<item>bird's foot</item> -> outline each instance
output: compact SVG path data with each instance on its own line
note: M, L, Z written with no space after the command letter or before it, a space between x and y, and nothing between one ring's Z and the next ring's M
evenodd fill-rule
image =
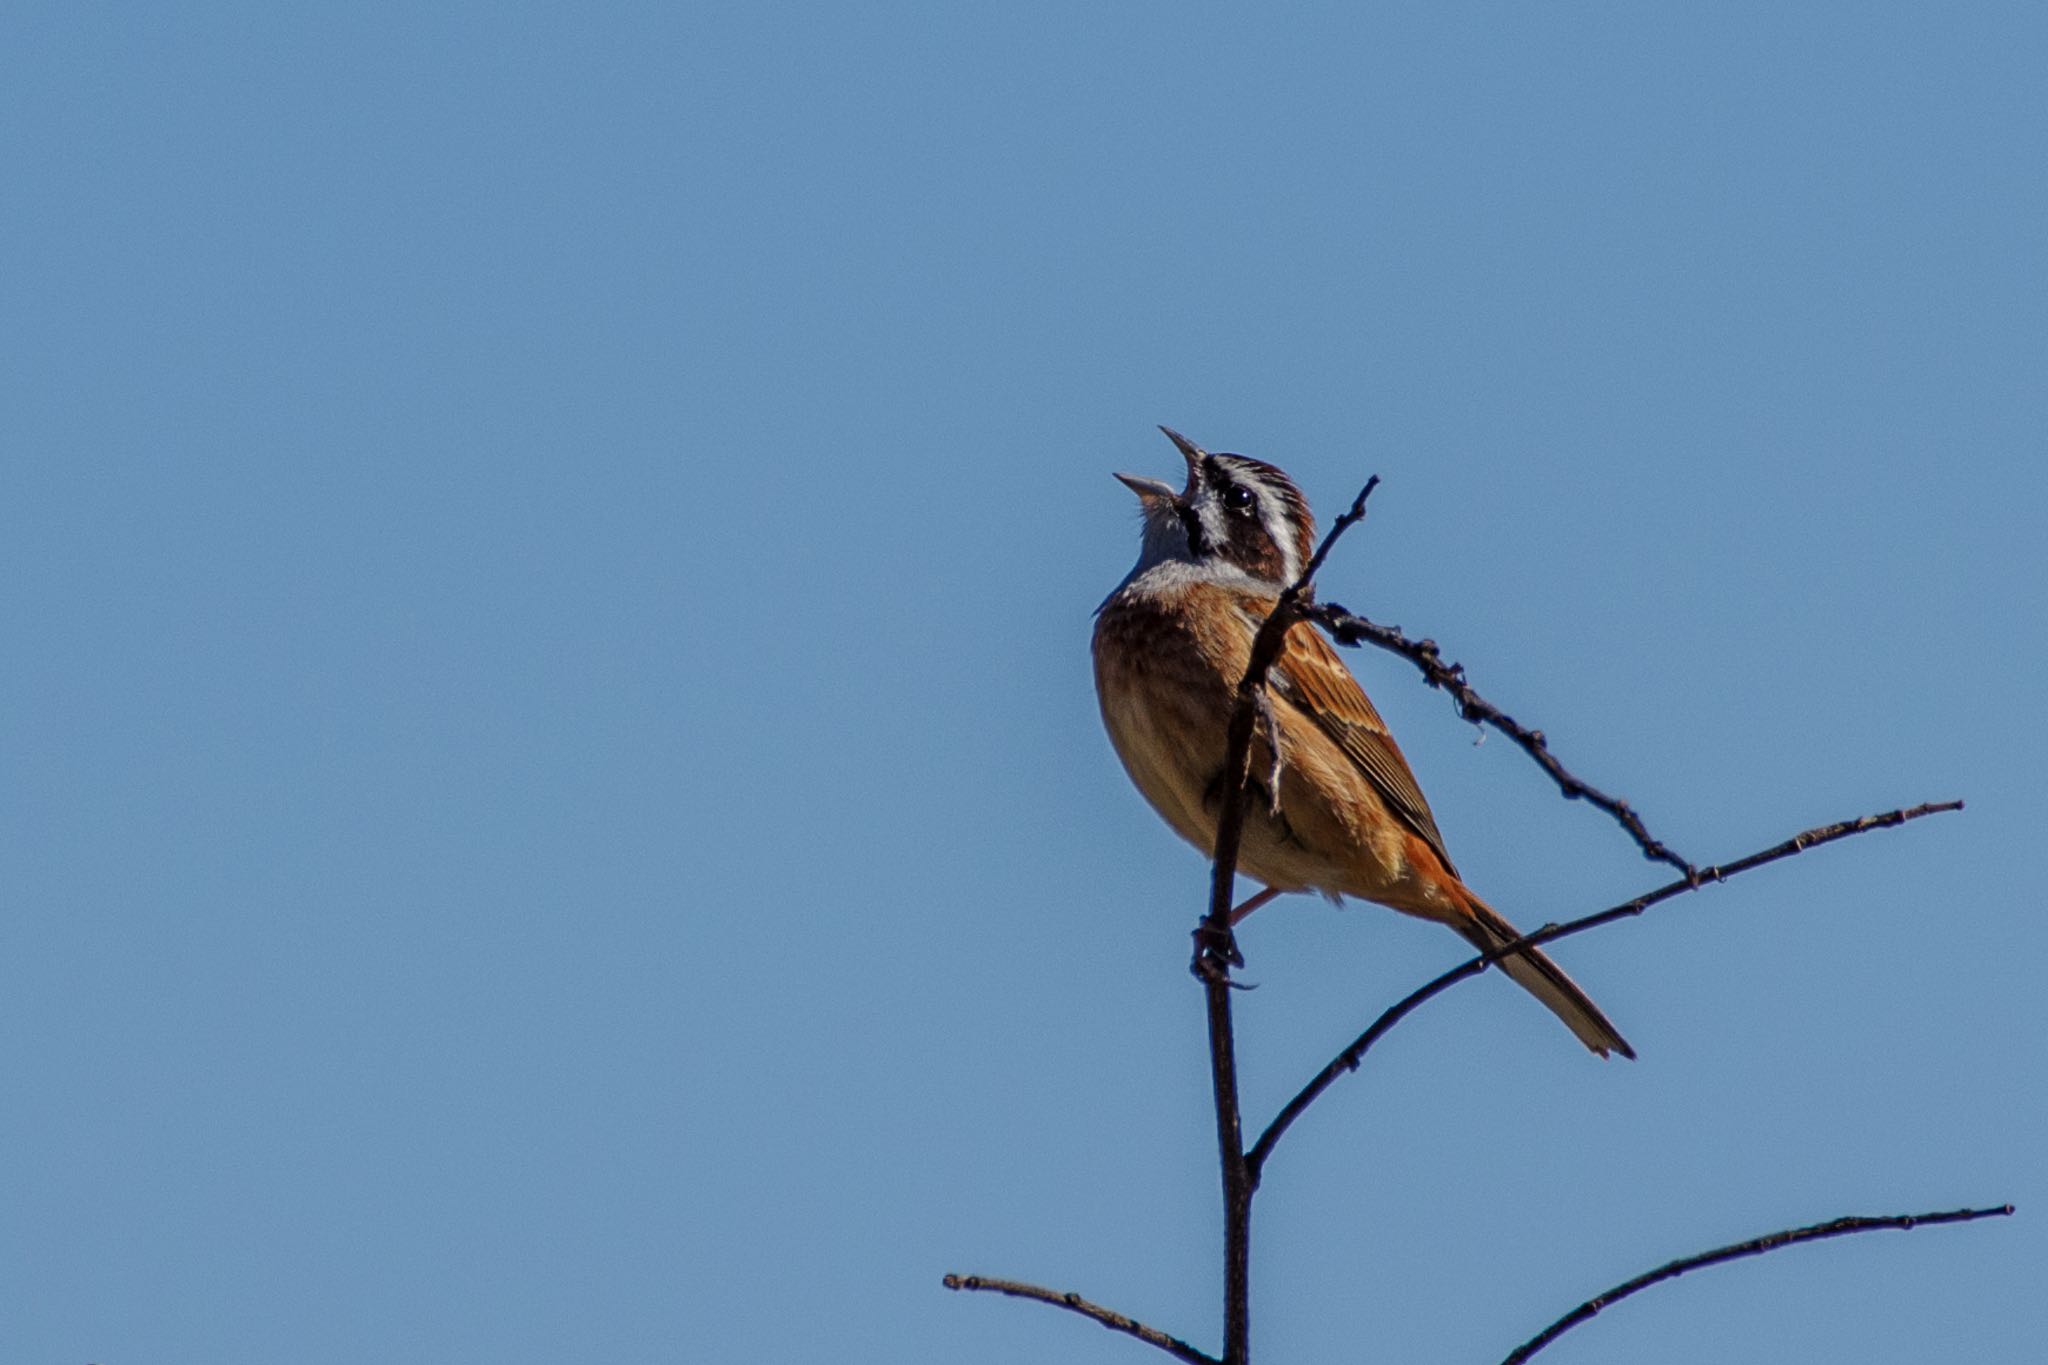
M1191 973L1205 982L1229 986L1237 985L1229 976L1230 968L1245 966L1245 960L1228 925L1216 925L1205 919L1192 933L1195 948L1190 967Z

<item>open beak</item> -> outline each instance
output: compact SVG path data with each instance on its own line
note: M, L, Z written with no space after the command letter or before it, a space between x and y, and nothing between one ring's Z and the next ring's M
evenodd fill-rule
M1171 428L1162 425L1158 428L1177 448L1187 462L1192 473L1208 453Z
M1149 503L1156 499L1170 501L1178 500L1179 492L1170 485L1160 480L1119 472L1113 476L1131 489L1143 502Z
M1149 505L1156 498L1179 504L1193 491L1198 468L1207 453L1173 429L1162 425L1158 428L1171 440L1183 456L1189 467L1189 478L1187 490L1176 490L1163 481L1118 472L1115 477L1136 493L1142 502Z

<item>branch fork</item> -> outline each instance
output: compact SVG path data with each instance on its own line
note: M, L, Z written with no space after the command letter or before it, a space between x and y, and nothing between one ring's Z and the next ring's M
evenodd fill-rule
M1367 500L1380 482L1376 474L1329 529L1296 582L1286 587L1257 633L1230 719L1207 914L1195 930L1191 970L1204 984L1225 1218L1224 1353L1214 1357L1176 1337L1083 1298L1019 1281L948 1274L943 1283L952 1290L988 1291L1058 1306L1163 1350L1189 1365L1249 1365L1249 1251L1251 1202L1277 1143L1299 1117L1342 1075L1358 1069L1366 1052L1400 1020L1462 980L1479 975L1508 954L1638 915L1663 901L1830 842L1964 807L1961 800L1928 803L1808 829L1770 848L1720 865L1699 867L1652 836L1630 804L1582 781L1552 755L1544 732L1524 726L1473 690L1461 663L1446 663L1435 640L1410 641L1399 631L1314 599L1313 580L1338 538L1364 518ZM1248 1152L1243 1144L1231 1015L1232 969L1246 962L1232 933L1232 904L1239 848L1249 796L1252 740L1262 720L1273 752L1269 798L1277 811L1282 757L1265 681L1289 630L1306 620L1322 627L1341 645L1373 644L1414 662L1429 686L1448 692L1461 719L1505 733L1547 773L1567 799L1587 801L1617 821L1647 858L1677 869L1680 878L1609 909L1537 930L1466 961L1418 988L1384 1012L1281 1109ZM1668 1263L1586 1301L1509 1354L1503 1365L1521 1365L1555 1339L1616 1301L1696 1269L1803 1243L1869 1230L1964 1222L2014 1213L2011 1205L1936 1213L1849 1217L1782 1231Z

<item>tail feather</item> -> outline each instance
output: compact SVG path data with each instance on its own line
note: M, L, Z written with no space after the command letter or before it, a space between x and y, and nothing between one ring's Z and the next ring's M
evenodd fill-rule
M1538 948L1526 947L1498 961L1504 972L1560 1018L1588 1048L1605 1058L1611 1051L1633 1060L1635 1052L1593 1001L1558 965ZM1521 936L1511 923L1468 891L1470 916L1455 925L1482 953L1498 949Z

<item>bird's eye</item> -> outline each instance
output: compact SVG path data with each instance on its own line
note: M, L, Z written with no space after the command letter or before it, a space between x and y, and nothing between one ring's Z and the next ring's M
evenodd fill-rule
M1226 507L1237 512L1250 509L1255 501L1254 494L1247 486L1232 484L1223 491L1222 498Z

